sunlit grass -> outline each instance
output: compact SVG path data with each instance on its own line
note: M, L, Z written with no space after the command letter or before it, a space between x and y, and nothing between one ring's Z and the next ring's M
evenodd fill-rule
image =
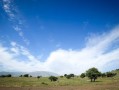
M68 79L64 77L62 78L58 77L58 81L52 82L47 78L49 77L42 77L38 79L39 78L31 77L26 78L28 77L10 77L0 78L0 87L24 87L31 86L35 87L44 86L76 86L91 85L104 85L111 84L115 84L119 83L119 76L117 75L118 76L107 78L108 77L103 78L99 78L95 81L97 82L90 82L90 81L87 77L85 78L76 77L69 79Z

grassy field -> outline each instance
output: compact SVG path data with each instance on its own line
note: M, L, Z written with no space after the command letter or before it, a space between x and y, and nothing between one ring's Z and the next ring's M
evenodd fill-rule
M0 90L87 90L85 89L90 90L119 90L119 72L117 72L118 74L116 76L112 77L99 78L95 81L97 82L89 82L91 81L87 78L83 78L83 79L79 77L75 77L70 79L66 79L65 77L62 78L58 77L58 81L52 82L47 78L49 77L43 77L38 79L34 77L10 77L0 78Z

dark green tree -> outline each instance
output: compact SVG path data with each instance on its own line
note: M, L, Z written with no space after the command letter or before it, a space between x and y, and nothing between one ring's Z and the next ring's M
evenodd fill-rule
M41 76L37 76L38 79L42 77Z
M102 73L101 76L102 77L106 77L106 73Z
M84 78L86 76L85 73L83 73L79 76L82 78Z
M60 76L60 78L63 78L63 76Z
M11 76L13 75L10 74L6 75L6 77L13 77Z
M116 75L116 73L108 72L106 74L107 77L112 77Z
M50 76L49 79L52 81L57 81L58 79L58 78L54 76Z
M3 78L7 76L5 75L1 75L0 77L4 77Z
M64 74L65 78L67 75L68 74Z
M18 76L21 77L23 77L23 75Z
M75 75L74 74L70 74L69 73L70 77L75 77Z
M69 75L67 75L66 78L69 79L72 77Z
M29 77L29 74L24 74L24 77Z
M28 77L32 77L32 75L31 75Z
M95 80L99 77L101 73L99 72L97 68L94 67L89 69L86 71L86 76L91 79L91 83L93 80L95 83Z

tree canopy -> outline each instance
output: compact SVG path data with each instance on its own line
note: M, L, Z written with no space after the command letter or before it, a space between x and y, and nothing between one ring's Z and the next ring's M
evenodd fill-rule
M50 76L49 79L52 81L57 81L58 79L58 78L54 76Z
M86 71L86 76L91 79L91 83L93 80L95 83L95 81L101 74L98 70L98 69L94 67L89 69Z

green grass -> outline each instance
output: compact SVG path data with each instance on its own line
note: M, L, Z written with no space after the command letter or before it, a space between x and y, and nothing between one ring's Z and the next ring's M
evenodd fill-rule
M52 82L47 78L49 77L43 77L38 79L34 77L27 77L29 78L25 77L10 77L0 78L0 87L28 87L30 86L35 87L46 86L44 87L55 86L88 86L92 85L90 86L101 85L118 85L119 87L119 71L116 71L117 75L113 77L98 78L96 81L97 82L90 82L90 81L87 77L82 79L83 78L77 77L73 77L75 78L68 79L64 77L62 78L58 77L58 81L54 82Z

